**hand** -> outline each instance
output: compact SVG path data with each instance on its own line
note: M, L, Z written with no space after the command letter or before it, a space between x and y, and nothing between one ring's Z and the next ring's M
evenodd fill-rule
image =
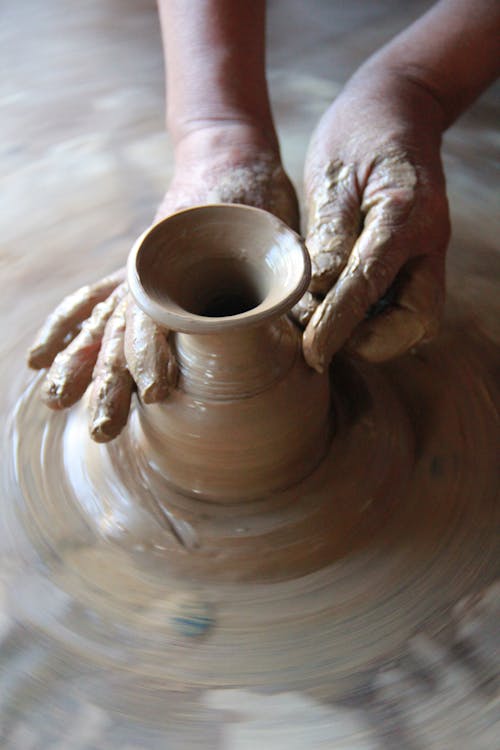
M166 337L159 327L138 308L128 294L124 268L91 285L86 285L64 299L41 328L29 353L28 364L35 369L50 367L42 387L42 396L45 403L53 409L67 408L80 399L92 380L89 404L91 436L98 442L110 441L119 433L127 421L134 381L143 402L150 403L163 400L176 382L176 366Z
M436 100L416 83L401 76L364 73L355 77L322 118L312 140L306 161L305 186L308 209L307 245L312 259L313 272L310 290L294 310L295 317L306 327L303 338L304 355L310 365L320 371L326 368L335 352L345 346L353 353L371 361L382 361L399 355L437 332L444 301L445 253L450 231L445 185L440 156L442 113Z
M140 399L146 403L162 402L176 383L177 369L168 340L168 331L162 329L138 308L128 293L124 268L94 284L85 286L63 300L41 328L29 353L28 362L34 369L49 368L42 389L42 398L51 409L69 408L81 398L91 382L89 398L90 433L94 440L105 443L119 434L127 422L132 394L135 384ZM267 209L296 228L298 224L298 208L294 190L282 168L277 155L258 147L245 130L245 137L234 128L230 135L215 127L212 132L193 132L176 146L176 170L170 187L157 213L157 221L182 208L205 203L222 202L243 203Z

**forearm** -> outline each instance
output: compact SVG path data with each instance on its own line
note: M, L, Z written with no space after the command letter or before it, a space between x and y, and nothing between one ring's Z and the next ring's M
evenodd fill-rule
M165 54L167 91L167 124L175 143L191 131L200 127L235 122L252 126L257 122L270 146L276 148L276 137L269 102L265 71L265 0L158 0Z
M356 77L387 78L400 77L416 84L432 95L442 110L442 128L446 129L500 73L500 60L498 42L500 35L500 5L497 0L441 0L412 25L369 59L359 71Z

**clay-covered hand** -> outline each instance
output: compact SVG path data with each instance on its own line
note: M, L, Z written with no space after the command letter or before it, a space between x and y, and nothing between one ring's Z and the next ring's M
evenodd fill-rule
M128 292L124 268L93 284L84 286L63 300L42 326L29 352L28 363L34 369L49 368L42 387L42 398L49 407L56 409L70 407L80 399L90 384L89 400L90 434L97 442L107 442L119 434L127 422L134 386L143 403L162 402L176 384L177 368L168 340L168 331L162 329L137 306ZM159 220L182 208L212 202L240 202L268 209L296 227L298 223L297 203L295 193L277 158L262 152L243 153L206 148L206 140L198 138L204 148L195 149L196 137L192 134L190 148L183 144L172 183L156 216Z
M176 168L171 184L157 213L157 220L182 209L198 205L221 203L238 203L263 209L275 215L295 230L299 231L299 213L297 197L293 186L282 166L280 158L274 149L264 146L243 128L240 134L237 127L220 126L190 133L176 144Z
M42 387L42 398L50 408L59 409L71 406L79 400L92 381L89 403L91 436L98 442L109 441L119 433L127 421L134 381L142 400L148 403L163 400L176 382L176 369L167 338L157 325L140 310L129 296L123 269L93 284L84 286L64 299L42 326L29 353L28 362L34 369L49 368Z
M320 121L310 146L305 167L305 188L308 211L307 244L312 259L313 273L309 291L294 310L295 317L305 328L303 339L304 356L310 365L320 371L327 367L333 355L344 346L351 352L371 361L383 361L401 354L419 342L435 335L441 317L444 300L445 253L449 237L448 208L440 152L442 113L434 98L414 82L396 77L385 80L365 74L355 78L333 104Z

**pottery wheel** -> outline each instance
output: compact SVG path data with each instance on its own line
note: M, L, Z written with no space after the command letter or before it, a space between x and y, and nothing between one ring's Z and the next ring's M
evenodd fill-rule
M72 99L80 69L63 66L67 79L41 102L32 59L17 55L18 34L6 34L13 92L32 86L29 102L19 94L11 106L20 123L6 134L8 175L2 308L8 320L2 341L0 411L3 416L0 533L0 746L6 750L192 750L300 750L323 747L335 750L493 750L499 737L500 641L498 455L498 304L494 281L498 268L491 141L496 112L491 99L482 103L445 138L445 157L454 229L448 273L449 298L446 323L438 339L385 366L371 367L338 356L330 370L338 420L329 453L317 470L299 485L264 501L228 508L202 507L173 492L163 505L152 476L144 484L140 465L131 463L127 433L105 448L87 440L84 404L64 414L49 414L38 400L39 380L24 369L23 355L41 318L60 297L88 279L117 267L148 219L166 181L161 162L168 163L158 100L144 92L162 87L160 51L152 64L151 38L156 28L155 11L132 11L129 31L114 24L116 7L89 2L85 19L67 50L64 6L53 0L46 5L58 13L25 17L27 39L57 33L62 58L86 61L88 88L96 92L95 119L79 141L61 113L84 105L80 89ZM339 86L317 76L315 59L331 71L319 28L303 35L315 55L301 57L303 76L282 72L297 56L292 44L289 62L271 56L271 85L287 163L298 185L308 132ZM380 4L381 22L356 17L360 49L367 52L410 19ZM122 63L110 66L109 82L103 83L101 52L89 61L89 43L95 44L95 28L109 28ZM339 31L337 70L352 69L352 34ZM50 109L52 141L41 125ZM20 28L14 4L6 24ZM133 57L123 39L126 35L140 49ZM90 452L104 471L90 472ZM134 185L136 200L122 186ZM70 247L75 265L66 263Z
M288 712L296 699L301 710L361 699L385 705L396 678L415 680L414 670L433 673L434 662L446 658L434 641L450 626L450 612L456 611L455 638L469 642L468 632L455 605L471 594L488 588L499 572L498 535L500 508L496 500L496 433L493 380L488 370L489 343L472 332L458 336L451 327L440 339L382 370L337 359L330 370L337 408L336 432L327 456L315 473L294 488L261 501L229 508L171 494L162 513L154 496L154 486L134 467L126 432L111 446L96 446L87 438L84 405L66 414L48 415L38 398L38 377L33 380L19 400L10 428L11 501L7 508L7 528L17 547L35 556L39 573L31 585L44 585L43 609L14 575L11 592L13 614L63 651L66 665L84 660L89 673L101 675L97 689L100 707L124 709L139 720L144 714L182 734L186 714L194 726L208 712L251 713L252 702L279 703ZM90 451L102 454L96 476L88 471ZM407 676L402 662L417 660Z

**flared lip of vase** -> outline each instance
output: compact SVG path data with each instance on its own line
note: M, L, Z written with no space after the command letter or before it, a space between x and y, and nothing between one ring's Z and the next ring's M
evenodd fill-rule
M254 325L286 313L296 304L306 291L311 278L311 262L304 240L284 222L265 210L240 204L217 203L200 205L181 210L152 225L136 240L128 257L127 274L129 289L138 306L160 325L174 331L189 333L214 333L226 329L234 329ZM269 247L256 253L260 263L265 263L271 279L270 289L259 304L243 312L225 316L209 317L186 310L171 295L163 294L160 302L147 286L140 271L141 263L150 245L158 242L158 238L163 233L189 231L189 226L198 227L204 222L211 225L228 234L231 230L231 213L237 220L255 224L255 231L267 225L267 233L274 239ZM168 251L164 262L168 263Z

